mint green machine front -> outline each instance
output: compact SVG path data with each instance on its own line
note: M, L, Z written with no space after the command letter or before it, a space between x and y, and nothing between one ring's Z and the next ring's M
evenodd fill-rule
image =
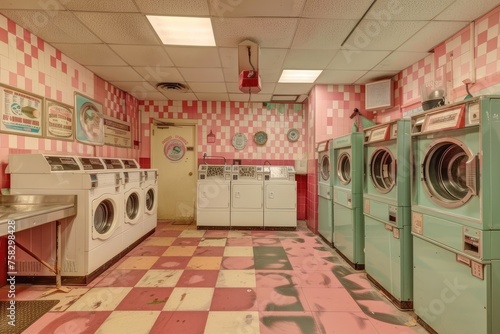
M400 120L374 126L364 130L365 137L364 156L366 167L364 179L363 208L365 227L365 268L368 278L380 288L393 303L401 309L413 309L413 292L412 249L410 197L410 119L404 119Z
M334 245L340 255L355 269L364 269L364 237L363 200L363 172L364 168L363 161L363 133L359 132L333 139L333 165L335 169L333 185L333 197Z
M412 203L411 226L413 238L414 288L414 308L419 322L439 333L468 334L500 334L500 172L500 96L482 96L431 110L412 116L411 145L414 170L411 195Z
M318 157L318 231L321 237L331 246L333 246L333 209L332 196L333 176L331 172L332 168L331 162L332 142L333 141L329 140L318 143L317 147Z

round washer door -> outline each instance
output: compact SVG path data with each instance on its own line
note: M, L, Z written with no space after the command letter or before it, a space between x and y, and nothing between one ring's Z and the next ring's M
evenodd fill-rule
M424 189L433 201L440 206L449 208L463 206L471 197L477 193L476 180L477 182L476 171L476 158L470 151L461 141L450 138L436 140L430 144L424 153L421 171Z
M372 155L370 162L370 178L373 185L377 191L384 194L389 192L394 186L396 182L396 161L392 153L386 148L380 148L376 149Z
M139 196L137 192L133 192L128 195L125 205L125 211L128 218L128 219L133 220L137 217L139 212L140 204Z
M151 212L154 210L155 206L156 199L155 192L153 188L149 188L146 192L145 197L145 205L146 211L150 213Z
M343 152L338 156L337 167L337 175L341 184L346 185L350 183L351 179L351 157L349 153L347 152Z
M104 199L95 207L94 212L94 217L93 221L94 231L101 235L105 235L111 231L113 227L114 223L115 211L115 206L114 202L110 199Z
M322 180L327 181L330 179L330 159L328 155L329 154L326 154L322 156L320 164L320 173Z

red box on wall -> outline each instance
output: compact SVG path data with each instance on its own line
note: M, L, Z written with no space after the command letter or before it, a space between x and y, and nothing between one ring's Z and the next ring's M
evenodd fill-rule
M239 90L245 93L257 93L261 91L261 82L260 77L257 70L255 71L245 70L240 73L239 80Z

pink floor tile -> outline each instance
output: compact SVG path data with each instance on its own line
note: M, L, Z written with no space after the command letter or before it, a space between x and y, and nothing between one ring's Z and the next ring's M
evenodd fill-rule
M201 240L201 238L177 238L174 242L173 240L172 246L197 246Z
M115 310L162 310L165 304L172 292L174 288L154 287L148 287L144 288L140 287L136 287L131 289L131 290L120 303Z
M107 275L100 280L95 286L98 287L132 287L136 285L142 277L146 274L147 270L123 269L117 269L112 271Z
M193 255L194 256L223 256L224 252L224 247L220 246L201 246L197 247Z
M10 285L8 284L0 288L0 300L10 300L10 298L8 296L10 289ZM16 295L20 294L23 291L29 289L32 285L17 284L17 282L15 285Z
M256 281L257 287L268 287L272 288L280 286L293 286L295 280L294 276L296 275L294 271L290 270L281 270L277 271L263 270L256 270Z
M281 244L280 239L276 238L253 238L253 245L256 246L281 246Z
M300 257L294 257L288 256L289 261L292 266L294 270L298 270L307 272L312 271L330 271L334 266L334 264L321 258L316 257L312 256Z
M204 235L205 238L226 238L228 235L229 231L227 230L208 230Z
M184 270L176 286L179 287L215 287L219 274L219 270Z
M251 231L251 236L254 238L277 238L277 232L275 231Z
M308 312L260 312L260 334L319 334L313 313ZM328 334L330 333L322 332Z
M360 308L345 289L341 288L332 288L328 289L320 288L301 288L304 296L308 303L311 311L334 311L355 312L359 312Z
M375 328L364 313L360 312L318 312L316 314L318 326L322 333L335 334L344 334L348 333L365 334L381 334ZM385 334L387 333L383 332L381 333Z
M213 296L212 303L210 309L212 311L236 311L253 310L257 310L256 300L257 298L255 290L250 288L216 288Z
M25 334L60 334L69 333L90 334L94 334L101 325L108 317L112 313L107 311L102 311L98 312L95 311L91 312L48 312L22 333Z
M152 269L163 269L167 270L174 269L185 269L191 258L187 256L162 256L155 262L151 268Z
M154 234L155 237L178 237L182 232L182 230L169 230L157 229Z
M221 264L221 269L231 269L235 270L252 269L254 268L254 261L253 257L243 257L235 256L233 257L224 257Z
M161 256L165 251L168 247L166 246L143 246L139 245L136 247L128 253L127 254L126 256Z
M198 311L177 311L175 312L165 311L160 313L154 325L149 333L152 334L180 333L185 334L200 334L204 332L205 326L208 316L208 312Z
M341 283L335 275L330 271L319 271L299 270L295 270L294 282L297 286L302 287L332 288L341 288L343 287Z
M256 288L258 308L259 311L278 312L301 312L309 310L309 306L304 298L300 295L301 293L300 288L292 286L281 286L283 287L267 288Z

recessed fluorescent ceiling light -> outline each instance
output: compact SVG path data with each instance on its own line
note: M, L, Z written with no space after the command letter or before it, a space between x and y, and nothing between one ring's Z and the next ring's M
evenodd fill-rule
M174 45L208 46L216 46L210 18L186 17L162 16L156 16L148 15L147 17L153 27L163 43L163 44Z
M317 78L321 74L322 70L283 70L282 74L279 80L279 83L313 83Z

